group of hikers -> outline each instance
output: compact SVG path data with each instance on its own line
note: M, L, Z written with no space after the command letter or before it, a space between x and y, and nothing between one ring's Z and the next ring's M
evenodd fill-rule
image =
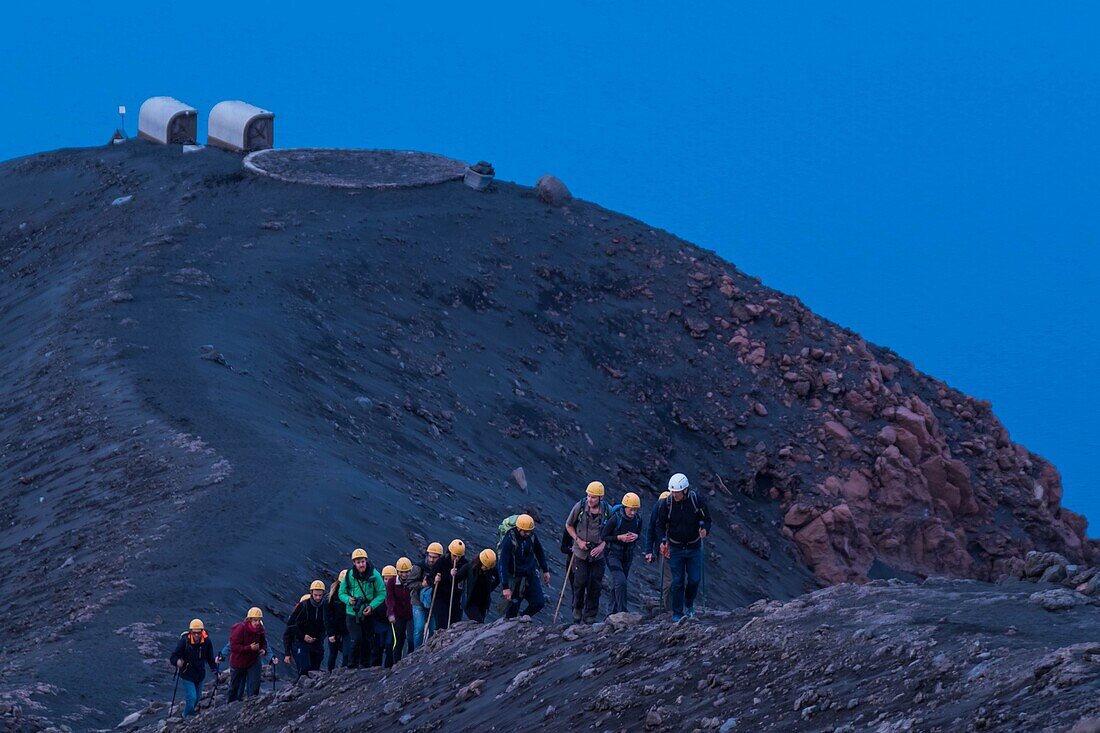
M331 673L340 658L346 668L389 667L422 645L433 634L465 618L484 624L497 586L501 588L500 613L508 618L539 613L547 603L543 588L550 585L551 574L533 515L526 513L508 517L499 525L497 550L486 548L469 558L464 541L453 539L445 549L440 542L430 542L419 562L403 556L379 572L361 547L351 553L352 567L341 571L331 585L315 579L290 612L283 637L283 663L294 666L298 676L326 667ZM566 583L572 587L572 622L592 625L598 618L605 577L610 574L609 614L627 610L629 573L640 539L646 563L667 562L669 573L662 572L662 608L670 608L674 623L693 615L703 573L703 544L712 523L704 498L691 489L686 475L674 474L649 515L644 540L640 498L629 492L613 507L605 499L605 485L595 480L587 486L585 497L572 506L565 521L560 550L568 556L566 578L558 604L560 610ZM201 619L193 619L169 658L176 671L176 686L184 686L184 716L196 713L207 668L218 675L222 661L229 659L228 702L259 694L262 665L280 663L266 636L262 609L254 607L230 631L229 641L217 654Z

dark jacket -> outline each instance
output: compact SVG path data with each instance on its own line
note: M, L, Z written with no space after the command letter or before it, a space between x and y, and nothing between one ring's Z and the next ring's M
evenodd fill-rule
M459 571L469 563L465 557L459 557L456 562L452 563L452 556L446 552L435 564L428 575L429 586L434 586L439 594L434 604L436 609L446 608L446 604L451 598L451 589L452 581L458 579L452 577L450 573L452 567ZM456 587L454 591L454 608L461 608L461 602L462 592L461 588ZM434 585L437 577L439 581L437 586Z
M346 621L346 606L339 598L338 593L326 596L326 626L328 636L335 636L339 638L344 638L348 636L348 631Z
M510 529L501 544L499 568L502 584L506 589L514 576L526 576L540 569L544 572L549 572L548 566L542 546L536 534L532 533L526 537L521 537L516 529Z
M398 621L406 621L412 619L412 595L419 596L419 582L414 591L409 585L399 582L399 578L390 578L385 581L386 589L386 617L393 617Z
M183 659L186 665L179 673L180 677L188 681L201 685L205 675L205 669L204 664L214 671L215 664L212 644L206 631L201 631L200 640L197 644L192 643L189 631L181 634L178 643L169 660L172 665L176 665L179 659Z
M698 547L700 542L699 529L710 530L711 520L704 498L693 491L689 491L686 498L678 502L671 496L658 502L657 515L657 533L662 542L667 541L672 545L692 547Z
M484 613L490 606L492 592L501 582L496 568L485 570L479 561L465 564L459 568L456 578L461 582L465 582L467 600L465 605L476 607Z
M607 543L607 555L617 555L628 561L633 557L634 548L641 543L642 525L640 512L636 512L633 518L627 517L624 506L618 505L612 512L611 516L604 525L601 534L601 539ZM637 533L640 538L630 543L619 542L616 537L630 532Z
M262 626L257 630L253 630L247 621L241 621L232 627L230 635L230 666L234 669L248 669L258 662L262 650L266 652L267 648L266 633ZM249 647L253 643L259 643L259 650L254 651Z
M648 530L645 539L645 554L657 554L659 550L660 538L658 534L658 511L662 505L660 500L652 507L648 522Z
M288 620L284 637L285 654L292 654L295 643L306 644L304 636L308 635L314 638L313 645L320 645L329 634L327 627L328 604L326 598L316 605L310 598L297 604L294 608Z

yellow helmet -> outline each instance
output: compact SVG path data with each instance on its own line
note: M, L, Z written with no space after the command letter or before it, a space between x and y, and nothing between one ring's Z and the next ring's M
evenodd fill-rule
M411 571L412 567L412 563L410 559L406 557L402 557L397 560L396 566L396 570L399 572L407 572Z
M388 565L383 568L381 575L384 578L396 577L398 570L392 565Z
M479 553L479 559L482 566L486 569L490 569L494 568L497 562L497 556L494 550L486 548Z
M443 548L440 542L433 542L428 545L427 550L427 554L443 555Z
M342 569L339 574L338 577L338 581L336 582L343 583L346 577L347 573L347 569Z
M204 625L201 619L195 618L190 622L189 627L189 631L204 631Z
M640 509L640 500L637 494L629 492L624 495L622 502L623 506L627 508Z
M527 531L532 531L535 526L535 521L529 514L520 514L516 521L516 529Z
M246 618L249 619L263 619L263 611L258 607L253 607L249 609Z
M362 559L367 560L368 558L367 552L362 548L357 548L352 552L351 557L353 561L355 560Z
M586 493L588 496L603 497L605 494L605 489L603 484L598 481L592 481L587 485Z
M314 580L310 586L310 592L317 590L325 591L327 589L325 583L320 580Z
M671 492L667 490L660 494L659 499L664 499L668 498L671 494Z
M463 541L459 539L454 539L448 546L448 550L451 555L455 557L462 557L465 553L465 545Z

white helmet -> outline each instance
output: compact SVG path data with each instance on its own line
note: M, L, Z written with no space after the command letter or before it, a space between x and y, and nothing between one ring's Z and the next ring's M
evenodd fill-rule
M681 492L687 490L689 487L689 482L686 476L680 472L671 477L668 483L668 490L672 492Z

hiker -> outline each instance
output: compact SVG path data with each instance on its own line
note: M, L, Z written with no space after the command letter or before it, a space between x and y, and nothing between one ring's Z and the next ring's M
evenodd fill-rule
M457 582L462 582L466 590L467 600L463 608L468 618L478 623L484 623L491 601L492 592L500 582L499 574L496 569L497 555L493 549L484 549L474 560L461 566L455 577Z
M601 534L603 541L607 543L606 562L611 578L611 605L609 614L627 611L627 579L637 541L641 535L640 500L637 494L628 491L623 497L621 504L612 509L611 516L605 524Z
M428 579L437 595L432 605L432 612L435 629L445 629L462 618L462 592L458 587L457 572L468 564L465 556L465 544L461 539L455 539L448 546L448 551L438 559L432 568Z
M187 717L196 714L197 704L201 697L203 683L206 671L204 664L216 673L216 667L212 644L201 620L196 618L190 622L188 631L181 634L175 649L168 660L177 668L178 680L183 683L185 699L183 716Z
M339 598L346 606L346 619L349 643L346 658L346 667L355 669L364 666L380 666L382 662L382 652L374 626L374 621L385 601L385 588L381 575L372 566L364 549L358 547L352 554L353 567L347 572L338 592Z
M402 582L408 587L410 594L410 602L412 621L407 635L408 651L414 651L422 642L427 610L421 603L422 586L425 574L421 562L414 562L410 560L408 569ZM401 558L398 562L399 577L401 577Z
M550 585L550 572L541 543L534 533L535 523L531 515L523 514L518 516L514 527L508 530L501 544L499 563L503 597L508 603L506 618L514 618L519 614L522 601L526 599L527 605L522 613L532 617L546 605L542 585ZM537 573L541 570L542 574L541 584Z
M396 644L396 629L390 618L388 611L391 602L390 583L397 578L397 571L395 565L387 565L381 570L381 575L386 592L385 602L384 606L372 621L372 626L378 648L381 652L381 663L384 668L392 668L394 661L394 648Z
M394 577L388 579L384 571L383 576L386 583L386 612L392 630L393 640L389 654L384 656L384 666L389 667L399 661L405 653L413 651L413 611L412 598L419 595L419 588L410 585L410 575L413 565L409 557L398 558L394 571Z
M284 649L284 662L288 665L292 664L294 646L295 646L292 632L293 630L289 623L289 618L293 617L299 610L300 605L310 599L310 593L302 595L293 607L287 623L284 629L283 641ZM299 677L303 672L299 671Z
M419 647L423 644L426 629L429 633L435 630L434 620L428 616L431 607L432 588L428 581L432 568L444 552L440 542L432 542L427 546L425 558L417 564L420 569L421 579L421 589L418 595L420 601L421 617L418 623L416 612L414 608L414 646Z
M260 686L262 657L267 656L268 648L262 610L257 607L251 607L248 612L245 620L234 625L231 630L229 645L231 675L229 685L228 702L240 700L250 696L258 695Z
M706 537L711 525L711 519L703 498L693 491L689 491L689 483L686 475L678 473L671 477L669 484L670 497L659 501L657 532L661 539L661 551L666 554L672 579L670 597L673 622L680 621L684 616L693 617L695 613L694 604L701 578L703 559L702 540Z
M587 486L585 499L576 503L571 509L565 524L565 531L572 539L571 577L573 596L573 623L594 623L599 612L599 602L606 565L603 553L607 545L601 537L602 526L609 513L604 499L605 491L602 482L594 481Z
M326 615L326 626L328 635L328 648L327 671L332 672L336 665L338 655L342 658L345 667L347 662L347 652L346 647L348 635L346 616L346 606L339 598L339 588L347 574L347 570L341 570L337 580L331 584L327 594Z
M325 658L325 640L328 635L326 618L327 614L326 587L323 581L315 580L310 584L310 593L302 598L293 610L288 620L284 637L284 646L285 660L288 665L292 655L297 668L299 677L310 671L319 671Z

